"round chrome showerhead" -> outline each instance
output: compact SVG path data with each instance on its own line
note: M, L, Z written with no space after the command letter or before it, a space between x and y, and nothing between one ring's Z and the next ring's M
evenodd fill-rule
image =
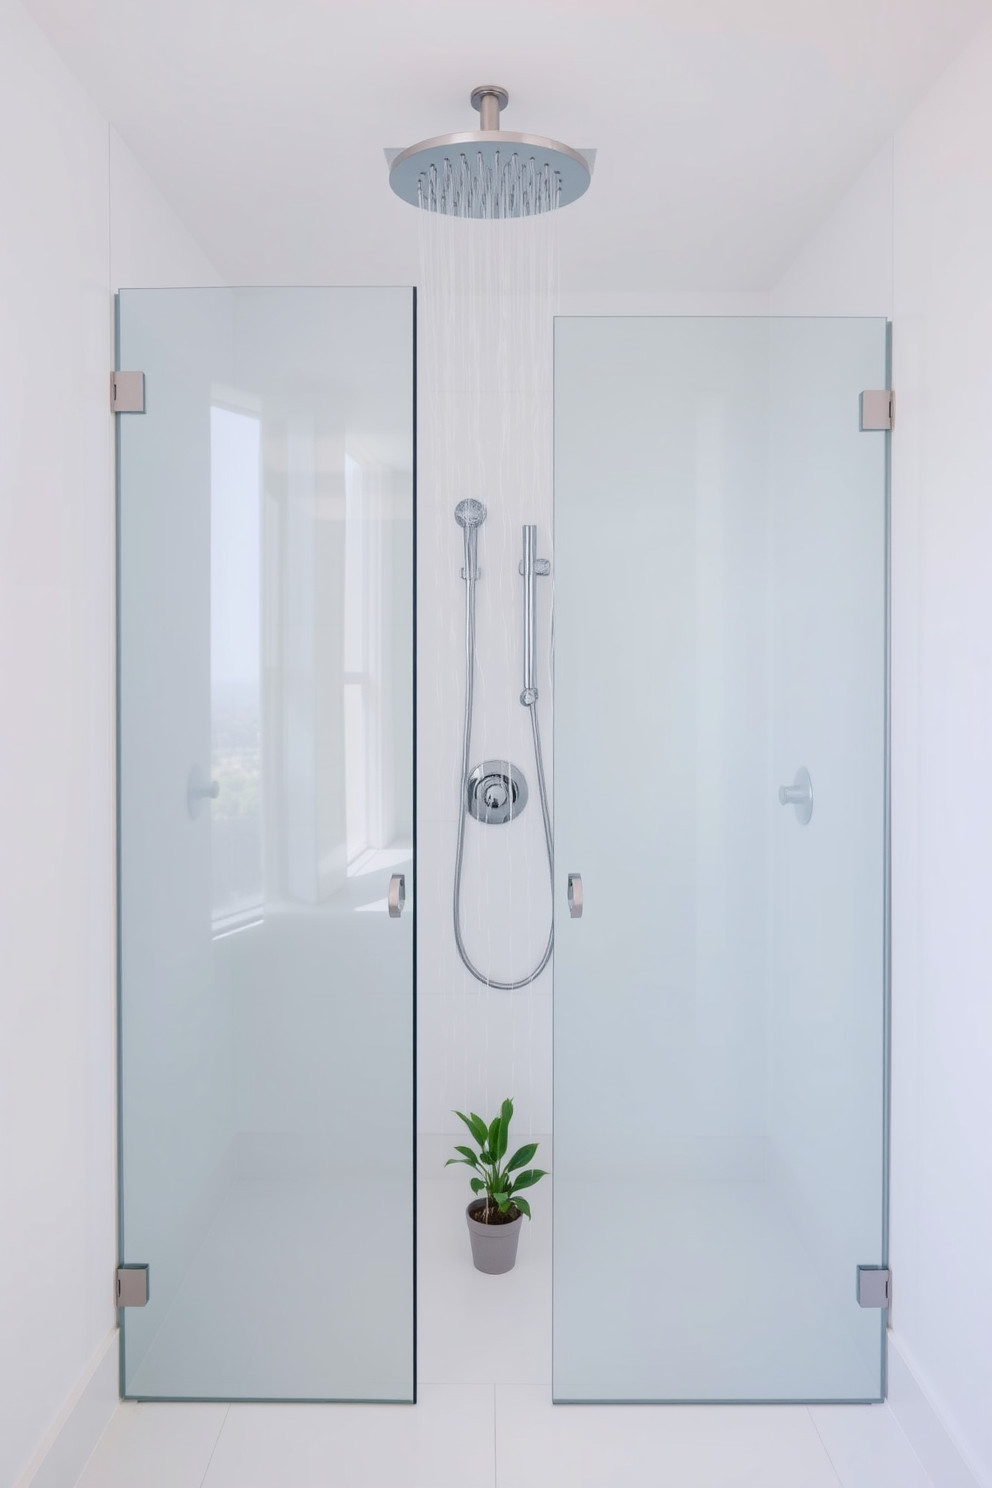
M455 518L459 525L466 529L475 529L485 521L487 514L487 509L483 503L475 499L466 499L458 503L454 512Z
M529 134L500 131L500 112L510 100L506 90L496 85L484 85L473 90L470 101L480 114L481 130L433 137L401 151L390 163L390 184L395 193L409 203L445 216L472 219L511 219L536 215L570 204L583 194L590 183L590 164L586 157L560 142Z

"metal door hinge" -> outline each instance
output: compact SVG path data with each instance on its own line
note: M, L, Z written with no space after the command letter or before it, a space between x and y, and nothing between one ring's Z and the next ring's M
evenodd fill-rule
M860 396L860 427L861 431L892 430L894 417L894 392L890 389L863 391Z
M885 1309L890 1306L891 1294L891 1274L888 1268L869 1266L859 1266L857 1270L857 1301L862 1308L878 1308Z
M124 371L118 370L111 373L111 408L113 413L145 413L145 377L142 371Z
M118 1268L116 1275L116 1306L121 1307L144 1307L149 1301L149 1266L145 1265L123 1265Z

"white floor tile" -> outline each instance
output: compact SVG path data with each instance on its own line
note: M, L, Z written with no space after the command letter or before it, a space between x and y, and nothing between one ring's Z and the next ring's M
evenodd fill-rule
M423 1387L417 1406L232 1406L202 1488L401 1488L495 1488L493 1391L491 1386Z
M932 1483L887 1405L865 1406L819 1406L810 1408L810 1414L844 1488L932 1488Z
M228 1407L224 1405L158 1404L123 1403L115 1414L75 1488L200 1488L223 1426Z
M418 1220L418 1378L428 1383L545 1383L550 1398L551 1362L551 1185L547 1179L529 1194L535 1219L523 1223L515 1269L502 1276L483 1275L473 1267L464 1211L472 1196L467 1183L440 1178L420 1180ZM469 1172L466 1168L451 1168L448 1174ZM546 1154L543 1146L539 1148L538 1161Z
M839 1481L805 1406L757 1407L553 1406L547 1388L501 1386L496 1389L497 1488L669 1488L838 1488Z

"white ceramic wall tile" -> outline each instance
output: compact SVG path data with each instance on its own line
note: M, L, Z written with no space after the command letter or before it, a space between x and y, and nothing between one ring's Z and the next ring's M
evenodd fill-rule
M228 1409L226 1405L160 1404L122 1403L79 1480L76 1488L171 1488L200 1488L221 1432Z
M497 1488L548 1488L558 1484L574 1488L656 1488L662 1484L677 1488L837 1488L840 1483L805 1406L749 1407L553 1406L546 1388L498 1386L496 1392Z
M472 1197L467 1180L460 1185L440 1179L425 1179L419 1184L418 1239L418 1375L421 1382L537 1382L543 1386L543 1398L550 1401L551 1353L551 1187L549 1179L534 1189L531 1201L535 1219L523 1224L515 1270L501 1276L484 1275L473 1268L464 1209ZM469 1171L452 1168L449 1173Z
M319 1406L233 1406L201 1488L392 1488L462 1488L470 1481L474 1488L492 1488L495 1482L493 1390L491 1386L423 1387L416 1406L355 1405Z
M455 1133L463 1129L453 1110L475 1110L488 1121L496 1114L503 1098L512 1097L515 1108L512 1136L522 1141L534 1139L532 1133L551 1130L552 1009L550 996L493 992L481 986L475 991L446 997L418 996L418 1123L420 1131Z
M535 797L518 822L487 828L470 818L466 824L460 912L463 939L471 959L482 973L502 981L522 980L541 960L551 927L551 903L546 853L539 805ZM456 991L475 993L485 986L463 966L455 945L452 922L452 903L457 826L454 822L420 823L418 830L418 963L421 990L429 994ZM520 992L551 992L550 968Z
M819 1406L810 1408L810 1415L844 1488L932 1488L932 1483L887 1405L863 1406Z

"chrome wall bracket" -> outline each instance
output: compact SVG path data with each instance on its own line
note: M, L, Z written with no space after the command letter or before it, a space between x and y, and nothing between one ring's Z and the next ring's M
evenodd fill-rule
M405 875L401 874L393 874L390 879L387 897L387 903L389 917L398 919L402 914L406 900Z
M577 873L569 873L567 879L567 900L570 917L574 919L581 918L583 914L584 901L583 896L583 886L581 874Z
M477 766L469 775L465 786L468 809L474 818L486 824L503 824L518 816L527 802L528 794L525 778L519 770L508 761L488 760Z
M125 1307L143 1307L149 1302L149 1268L147 1264L141 1265L123 1265L118 1268L116 1274L116 1306L120 1308Z
M894 418L894 395L891 389L863 391L860 396L860 431L886 431L892 429Z
M145 374L140 371L126 371L116 370L111 373L110 385L111 409L113 413L145 413Z
M813 806L813 791L811 779L805 767L800 767L796 772L792 785L779 787L778 796L780 804L794 806L797 821L802 825L807 825L811 818Z
M858 1266L857 1271L857 1302L863 1308L874 1308L885 1309L889 1307L891 1302L891 1273L888 1268L873 1266Z

